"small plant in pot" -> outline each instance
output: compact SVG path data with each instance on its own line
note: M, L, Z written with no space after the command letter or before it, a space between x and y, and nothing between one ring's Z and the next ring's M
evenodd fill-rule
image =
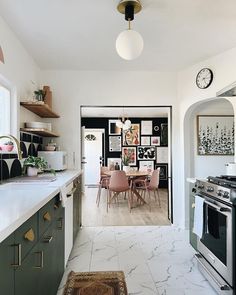
M131 161L131 157L128 153L124 153L123 158L122 156L122 161L123 169L126 173L127 172L130 170L130 166L129 165Z
M38 172L43 170L47 168L47 163L42 157L38 157L30 156L26 158L23 165L24 165L24 172L25 174L27 168L27 175L30 176L37 176Z
M14 143L12 141L8 141L3 144L0 144L0 150L7 152L11 152L12 151L14 147Z

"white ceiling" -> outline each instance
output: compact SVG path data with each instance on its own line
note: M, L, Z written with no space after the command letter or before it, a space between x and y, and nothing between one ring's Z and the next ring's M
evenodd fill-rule
M145 44L143 54L136 60L127 62L121 59L115 51L115 41L118 34L127 27L124 17L116 11L118 0L32 0L0 0L0 14L14 31L41 68L46 69L103 70L142 70L175 71L236 46L236 0L142 0L144 10L136 16L133 27L142 34Z
M106 117L115 118L122 117L122 116L131 118L134 117L148 118L149 117L168 117L169 109L168 107L82 107L81 109L81 113L82 117Z

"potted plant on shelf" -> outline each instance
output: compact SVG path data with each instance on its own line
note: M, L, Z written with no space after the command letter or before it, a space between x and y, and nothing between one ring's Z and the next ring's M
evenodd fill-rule
M8 141L3 144L0 144L0 150L7 152L11 152L12 151L14 147L14 143L12 141Z
M44 101L44 100L46 93L44 90L40 89L36 90L38 91L34 91L35 97L36 100L39 101Z
M25 173L27 168L27 175L30 176L37 176L38 172L43 170L47 168L47 163L42 157L38 157L30 156L26 158L23 165L24 167L24 171Z

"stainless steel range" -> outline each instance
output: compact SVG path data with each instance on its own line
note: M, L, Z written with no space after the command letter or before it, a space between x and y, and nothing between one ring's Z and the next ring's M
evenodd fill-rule
M235 259L236 255L235 233L236 229L235 224L236 188L236 177L224 176L219 177L208 177L208 181L197 180L194 190L195 195L203 199L203 226L202 235L198 240L197 248L199 252L196 256L198 262L199 268L216 290L218 294L236 294L235 287Z

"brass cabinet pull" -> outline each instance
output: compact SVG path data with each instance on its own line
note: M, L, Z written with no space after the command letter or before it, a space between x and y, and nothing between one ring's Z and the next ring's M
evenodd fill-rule
M40 252L35 252L35 254L40 255L40 265L35 266L34 268L38 269L42 269L44 265L44 255L43 251L38 251Z
M48 236L44 238L44 243L51 243L52 239L53 241L53 236Z
M59 230L63 230L63 218L59 218L58 221L59 223L60 221L60 225L58 227Z
M67 198L71 197L75 192L77 189L77 187L75 187L71 190L72 191L67 194Z
M51 217L49 213L50 212L46 212L43 216L43 219L46 221L51 221Z
M16 267L21 266L22 258L22 248L21 244L15 244L11 246L16 247L17 247L18 253L18 257L17 261L18 259L17 263L13 264L11 264L11 266Z
M32 242L34 241L35 237L35 235L33 230L31 227L31 229L27 231L24 235L24 238L29 241Z

